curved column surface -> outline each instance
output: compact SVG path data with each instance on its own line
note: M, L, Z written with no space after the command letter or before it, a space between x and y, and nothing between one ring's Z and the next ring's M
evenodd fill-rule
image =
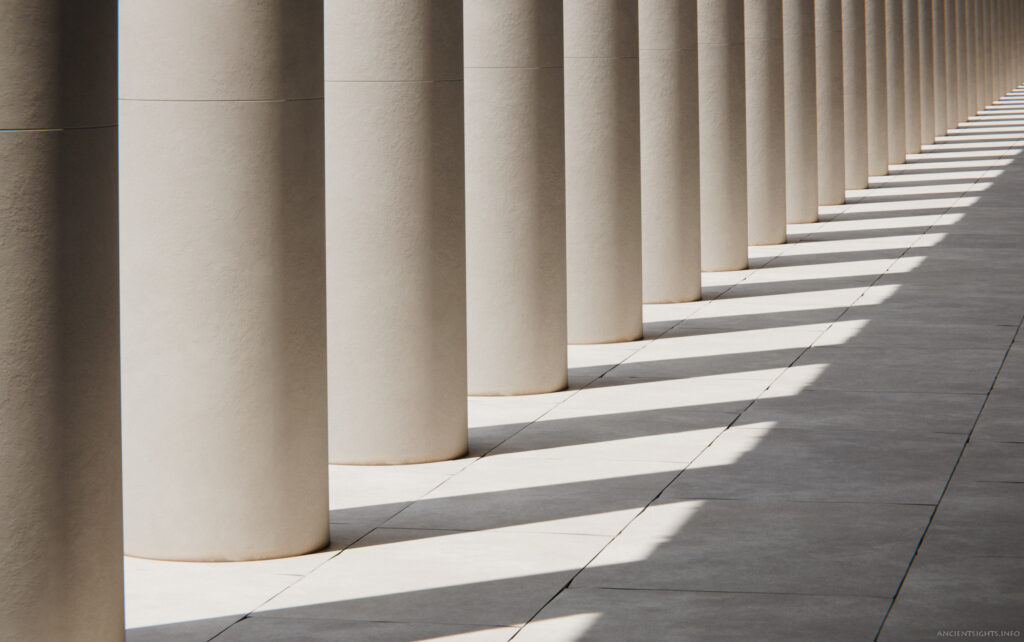
M974 52L976 80L975 84L977 110L984 109L988 104L988 98L986 86L987 70L986 50L987 40L983 8L984 4L982 0L978 0L969 4L973 13Z
M984 75L982 91L983 95L983 102L987 107L994 99L994 65L992 49L992 23L991 4L990 0L978 0L981 17L981 27L982 31L980 56L984 70Z
M903 0L885 0L886 8L886 63L887 77L888 161L891 165L904 162L906 158L906 114L903 30Z
M754 245L785 243L786 237L785 98L783 80L782 0L746 0L744 4L745 54L745 75L748 243Z
M121 330L123 375L125 551L133 556L194 561L245 560L302 554L323 547L328 541L327 512L322 140L321 3L314 1L226 2L138 0L120 5Z
M458 0L328 0L325 4L325 76L326 102L328 391L330 408L329 457L332 463L367 464L404 464L448 459L464 455L468 444L467 409L463 115L462 2Z
M975 115L981 108L977 99L977 69L974 3L973 1L963 3L965 36L966 58L967 116Z
M932 8L933 45L933 75L935 136L941 136L947 134L947 93L945 17L945 0L931 0Z
M548 392L565 388L567 381L565 250L565 188L564 161L562 13L560 3L543 0L464 0L465 130L466 180L466 283L468 390L470 394L524 394Z
M818 166L816 73L815 66L815 0L782 0L784 44L785 135L786 139L787 219L788 223L809 223L817 221L818 203Z
M642 336L642 231L641 224L638 29L637 0L564 0L565 109L568 336L569 343L600 343L635 340Z
M943 4L944 20L946 92L946 119L945 124L947 130L955 128L959 122L959 89L958 80L959 76L958 67L959 58L956 33L957 25L955 0L944 0Z
M865 0L866 44L868 165L869 176L881 176L888 174L888 125L885 14L885 0Z
M932 0L918 0L919 34L919 92L921 105L920 122L920 136L922 144L932 144L935 140L935 104L934 81L934 59L932 25L933 16L932 5Z
M116 2L0 1L0 216L0 588L0 640L124 640L121 502L117 226Z
M639 0L639 80L640 106L643 287L643 300L650 303L698 300L701 295L700 259L700 222L696 6L696 0Z
M845 189L862 189L868 186L867 103L867 83L865 37L865 0L842 0L843 86L844 116Z
M747 268L747 199L745 78L743 0L697 0L699 86L699 126L702 270L707 271L739 270Z
M814 0L815 26L817 117L818 203L826 205L845 203L843 63L842 25L842 0Z
M919 35L918 8L918 0L903 0L904 73L906 154L919 153L921 149L921 89Z
M957 47L957 106L958 122L965 120L971 113L969 99L968 65L966 7L965 0L955 0L955 7L956 20L955 27Z

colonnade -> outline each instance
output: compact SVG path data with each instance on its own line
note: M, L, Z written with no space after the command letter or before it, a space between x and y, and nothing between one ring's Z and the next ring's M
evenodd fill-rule
M566 387L566 345L639 339L642 304L699 299L700 271L745 269L748 245L785 242L785 224L815 221L818 205L835 203L1016 85L1023 72L1020 0L266 0L261 3L146 0L102 0L86 7L54 0L0 2L0 291L0 639L116 639L123 633L121 555L200 561L256 559L307 553L328 542L326 463L397 464L456 458L467 450L466 394L536 394Z

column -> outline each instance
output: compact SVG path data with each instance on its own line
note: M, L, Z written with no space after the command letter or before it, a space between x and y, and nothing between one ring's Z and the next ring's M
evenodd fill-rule
M867 83L865 41L865 0L842 0L842 16L844 125L845 189L864 189L868 184Z
M985 14L983 10L984 4L983 0L977 0L969 3L973 14L974 50L976 77L975 85L977 110L983 110L989 103L986 87L988 72L986 49L988 43L985 26Z
M332 463L367 464L402 464L442 460L461 456L467 450L465 260L463 118L462 2L458 0L328 0L324 6L326 111L328 388L330 408L329 457Z
M903 8L904 0L886 0L886 50L888 141L888 163L893 164L903 163L906 158L906 114L903 30Z
M919 89L921 105L920 127L922 144L932 144L935 140L935 103L934 80L934 60L932 23L933 19L932 0L918 0L919 36L919 55L920 65L919 70L920 82Z
M194 561L246 560L302 554L323 547L328 541L327 511L322 138L321 2L282 0L258 4L152 0L120 3L120 221L125 551L133 556Z
M0 596L0 640L123 640L123 588L120 456L117 221L116 3L111 0L86 3L0 1L0 248Z
M564 15L566 175L568 335L569 343L599 343L636 340L642 336L642 288L638 34L637 0L564 0Z
M886 29L885 0L865 0L866 44L868 165L869 176L881 176L888 174L888 133L886 51Z
M966 61L966 76L965 85L967 89L967 116L975 115L981 108L977 100L977 70L976 47L974 21L975 17L974 10L975 0L963 2L965 33Z
M786 171L784 98L782 0L746 0L744 4L746 90L747 164L747 203L749 244L754 245L784 243L786 239Z
M843 87L842 0L814 0L815 30L817 118L818 198L818 204L831 205L845 202L844 102Z
M944 0L943 5L944 17L946 92L946 130L956 128L960 121L958 112L959 108L959 88L958 81L959 77L958 66L959 57L956 38L957 24L955 5L956 0Z
M467 365L469 394L532 394L563 389L567 383L566 341L565 224L562 15L560 3L543 0L464 0L465 131Z
M697 300L701 295L700 252L700 176L699 169L696 0L639 0L639 71L640 103L643 300L652 303Z
M815 0L782 0L783 9L785 114L786 132L787 219L789 223L809 223L817 221L818 201L817 104L815 58Z
M933 64L934 114L935 136L944 136L947 132L947 93L945 15L945 0L931 0L932 6L933 30Z
M905 152L909 154L921 152L921 95L918 0L903 0L904 53L905 124L906 142Z
M967 33L966 10L965 0L955 0L957 55L957 78L958 122L966 120L971 113L968 97L969 88L968 81Z
M737 270L747 268L747 200L744 53L744 0L697 0L699 91L701 231L702 269L706 271Z

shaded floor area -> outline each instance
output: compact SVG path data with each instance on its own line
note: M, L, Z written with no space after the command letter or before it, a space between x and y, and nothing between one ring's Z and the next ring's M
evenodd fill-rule
M194 564L125 559L129 640L666 640L924 640L959 631L1020 631L1024 626L1024 339L1019 335L1024 301L1024 91L1012 92L863 190L849 192L847 205L822 208L819 223L789 227L789 244L750 248L751 270L704 274L705 301L645 307L645 340L624 344L570 347L571 389L548 395L470 399L472 453L457 461L398 467L331 467L332 548L299 558L246 563Z

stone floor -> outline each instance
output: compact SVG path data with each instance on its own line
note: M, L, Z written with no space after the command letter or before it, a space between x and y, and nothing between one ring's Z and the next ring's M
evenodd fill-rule
M920 640L1024 630L1024 337L1018 337L1024 306L1024 90L1011 94L861 191L849 192L847 205L822 208L820 223L790 227L787 245L750 248L752 270L704 275L706 301L645 307L645 340L626 344L570 347L571 388L564 392L526 397L470 399L472 455L456 461L400 467L331 467L332 549L298 558L249 563L193 564L125 559L129 640L510 640Z

